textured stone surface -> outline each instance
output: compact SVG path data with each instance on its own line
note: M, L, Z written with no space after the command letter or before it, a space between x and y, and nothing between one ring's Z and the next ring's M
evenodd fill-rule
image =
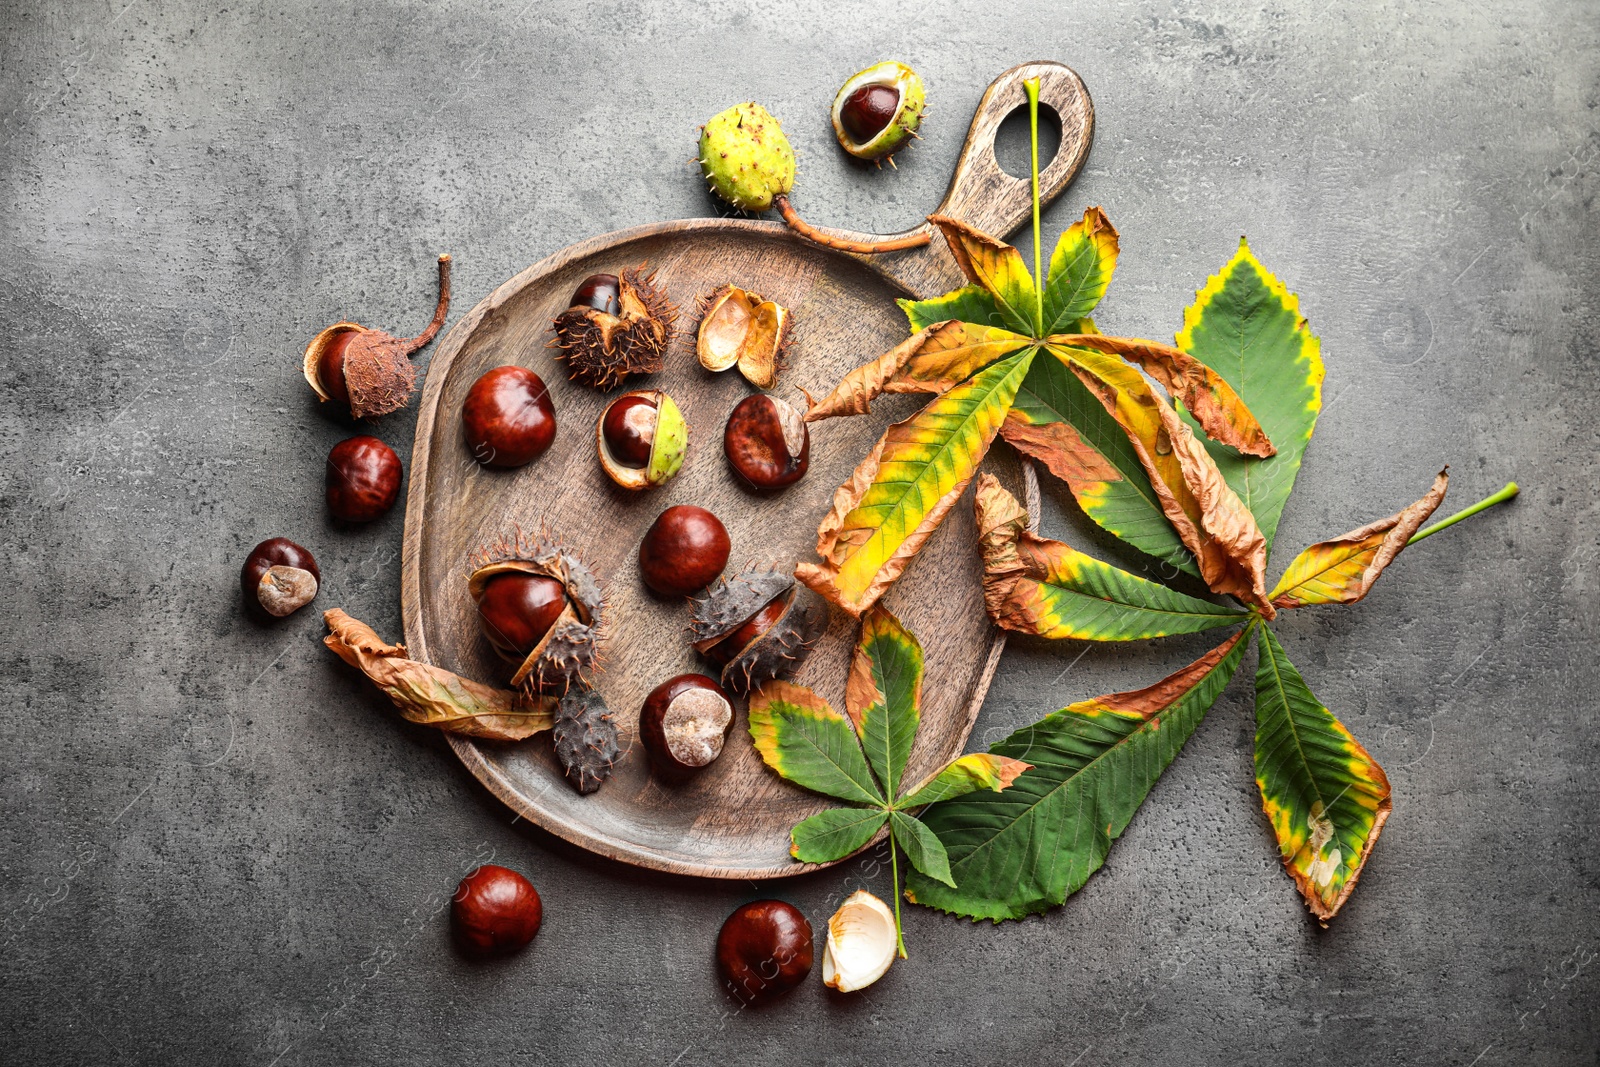
M8 344L0 406L0 539L12 569L0 617L0 1024L7 1063L359 1062L740 1063L880 1062L1569 1064L1595 1062L1600 992L1596 807L1597 364L1600 335L1600 18L1588 2L1078 3L911 5L920 29L870 6L589 3L217 4L89 0L0 10L0 319ZM816 981L769 1010L735 1014L713 984L711 942L724 914L756 894L782 894L820 921L857 884L887 895L888 872L865 863L769 887L675 881L594 860L512 820L460 769L439 737L403 725L321 647L315 612L266 628L240 618L235 573L251 544L284 533L314 548L329 584L321 598L397 636L400 512L359 532L332 528L321 507L322 457L347 428L318 410L296 367L304 340L341 316L406 333L427 320L437 251L456 254L457 318L504 277L575 240L622 226L715 211L688 165L698 121L752 96L786 119L801 160L796 202L813 220L892 232L938 202L972 107L994 73L1036 55L1072 63L1098 102L1098 140L1083 176L1046 220L1049 240L1088 204L1102 204L1123 233L1123 261L1099 321L1112 331L1170 336L1194 288L1229 256L1240 233L1297 292L1325 347L1328 406L1279 536L1284 553L1398 508L1450 462L1457 508L1516 477L1523 498L1410 551L1359 607L1294 613L1278 631L1317 692L1390 769L1397 809L1351 903L1328 932L1310 922L1275 858L1251 779L1248 663L1085 891L1047 918L995 928L909 911L910 958L862 996L829 997ZM1104 648L1012 646L974 739L992 738L1072 699L1147 682L1205 646L1203 640ZM888 55L912 61L930 86L926 139L883 173L851 166L831 144L824 108L846 74ZM531 952L506 963L470 967L449 950L442 908L460 873L489 857L527 871L545 898L546 924ZM1103 549L1055 493L1046 528ZM378 431L406 455L412 425L397 415Z

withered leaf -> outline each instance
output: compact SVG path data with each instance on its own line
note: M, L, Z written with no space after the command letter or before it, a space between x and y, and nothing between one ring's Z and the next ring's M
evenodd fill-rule
M1116 356L1137 364L1158 381L1170 395L1183 403L1208 436L1245 454L1263 458L1275 455L1276 450L1256 418L1235 391L1217 372L1178 348L1143 339L1106 336L1097 333L1052 336L1049 342L1073 348L1085 348Z
M870 413L870 402L883 393L944 393L988 365L1032 343L1029 339L1004 329L952 320L928 327L877 358L849 372L823 400L810 402L805 421L814 422L831 417Z
M406 658L405 646L386 643L370 627L337 608L323 613L330 632L323 642L346 662L361 671L391 699L407 721L486 739L506 741L521 740L552 727L555 697L531 697L520 691L502 690L470 680L438 667Z
M1373 522L1341 536L1307 547L1290 565L1271 594L1272 604L1286 609L1316 604L1357 602L1367 594L1379 576L1444 499L1448 484L1447 468L1441 471L1425 496L1394 515Z

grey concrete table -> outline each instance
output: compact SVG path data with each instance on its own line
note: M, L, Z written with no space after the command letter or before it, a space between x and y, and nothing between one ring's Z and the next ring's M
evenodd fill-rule
M0 618L0 1059L8 1063L658 1063L1595 1063L1600 1015L1595 687L1600 293L1600 13L1588 2L1237 3L623 4L209 4L154 0L21 3L0 12L0 317L5 339L0 518L8 575ZM859 883L887 896L887 872L858 864L770 887L666 879L597 860L513 821L459 766L438 736L396 723L385 703L322 649L316 611L267 629L240 617L235 573L251 544L284 533L314 547L330 580L318 606L339 605L397 637L400 512L359 533L333 528L320 505L322 457L347 428L315 408L296 366L305 339L340 316L409 331L433 300L432 255L457 255L457 317L501 280L565 244L622 226L714 212L688 164L697 123L733 101L756 97L786 119L801 155L800 207L815 221L892 232L936 204L980 90L1002 68L1041 56L1080 70L1098 103L1099 133L1086 171L1045 221L1049 241L1088 204L1102 204L1123 234L1123 259L1100 322L1160 338L1242 234L1301 297L1328 359L1327 406L1279 538L1286 551L1393 511L1449 462L1454 507L1518 478L1522 499L1418 546L1354 609L1296 613L1279 631L1315 688L1390 770L1396 811L1351 903L1328 932L1315 928L1277 862L1252 781L1249 675L1236 678L1087 889L1046 918L994 927L909 911L910 958L862 996L831 997L815 981L770 1010L737 1013L715 986L709 946L724 914L754 894L781 893L821 922L838 895ZM1074 699L1149 682L1203 644L1009 648L973 739L976 745ZM822 112L844 75L889 55L913 62L930 86L928 139L885 173L851 167L831 145ZM443 905L461 872L490 856L529 872L546 899L546 925L531 952L494 966L470 966L449 949ZM1101 550L1066 496L1053 491L1045 530ZM399 415L379 431L406 454L412 422Z

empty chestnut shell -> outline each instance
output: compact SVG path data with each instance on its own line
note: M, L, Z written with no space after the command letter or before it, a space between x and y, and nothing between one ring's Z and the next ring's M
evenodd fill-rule
M525 572L505 571L488 579L477 602L480 631L501 656L519 664L537 647L565 609L567 602L565 586L555 578Z
M311 601L320 587L320 571L312 554L301 546L285 538L277 537L263 541L252 550L241 569L241 586L247 605L256 611L275 618L285 617Z
M523 949L538 932L542 923L542 903L538 893L528 880L518 872L496 865L485 865L475 869L462 879L452 900L452 923L457 942L464 951L478 957L505 955Z
M732 729L734 720L733 707L725 691L712 679L704 675L690 673L676 676L656 687L645 700L638 719L640 740L658 768L672 776L683 775L707 766L719 756Z
M788 903L776 900L760 900L743 905L734 911L724 923L717 939L716 953L720 973L729 992L747 1005L770 1002L798 985L810 972L813 961L813 930L803 913Z
M557 430L554 407L544 382L536 373L518 366L501 366L488 371L473 384L463 404L463 424L466 442L473 456L484 466L503 468L520 467L539 457L551 446Z
M731 546L729 536L722 522L709 510L694 505L679 505L666 509L652 525L641 542L639 560L641 577L649 588L663 596L685 596L703 588L721 574L728 560Z
M349 522L368 522L379 518L391 508L399 496L402 474L402 462L391 448L376 437L361 435L341 441L331 450L326 463L326 500L329 511L335 518Z
M724 447L730 467L751 487L760 491L777 490L793 484L805 474L809 465L809 431L800 412L786 402L764 394L746 397L731 412L725 428Z

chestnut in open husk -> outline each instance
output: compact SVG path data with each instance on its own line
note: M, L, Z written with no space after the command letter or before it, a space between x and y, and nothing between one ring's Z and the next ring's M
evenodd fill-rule
M449 309L451 256L444 254L438 257L439 298L432 320L417 338L403 339L350 322L339 322L318 333L304 350L303 373L321 401L334 400L347 404L352 415L358 418L378 416L406 407L415 388L415 369L409 357L432 340L443 325Z
M401 462L393 449L375 436L361 435L340 442L331 450L325 465L325 498L330 513L341 521L360 523L373 521L387 512L398 499L403 471Z
M827 626L827 610L822 601L788 574L776 569L748 569L715 585L705 599L694 602L690 626L692 643L696 651L722 666L721 684L732 691L749 692L769 679L791 672L801 662Z
M314 558L308 550L286 538L276 537L261 542L250 553L241 569L241 586L246 602L252 609L275 618L285 617L311 601L320 587L320 571Z
M722 573L732 547L725 526L711 511L694 505L676 505L661 513L642 539L639 552L640 576L650 589L663 596L686 596L705 587Z
M783 364L786 350L792 341L792 316L788 309L759 295L731 285L724 285L703 300L702 318L697 333L697 356L702 366L709 371L721 372L735 366L750 383L765 390L772 387Z
M520 467L539 457L551 446L556 432L555 410L546 386L537 374L523 367L507 365L490 369L472 385L463 404L462 415L465 440L473 456L484 466L504 468Z
M716 954L720 974L728 991L744 1004L759 1004L773 1000L800 984L811 971L814 951L812 927L802 912L787 902L776 900L759 900L742 905L726 919L717 937Z
M763 394L747 397L734 407L726 423L724 437L725 454L732 469L752 488L762 491L776 490L789 486L803 477L809 467L809 432L802 413L785 401Z
M888 60L859 72L846 81L837 94L832 107L832 123L838 142L848 153L860 159L878 161L888 158L915 138L924 113L924 87L921 79L909 66Z
M679 409L670 396L658 390L639 390L623 394L607 406L596 426L596 448L603 469L616 484L631 490L653 488L674 476L682 466L687 445L688 428Z
M570 379L605 391L619 386L631 375L655 373L661 369L663 354L674 336L675 309L652 275L646 276L641 269L624 270L621 275L599 274L586 279L574 293L569 308L554 319L555 338L551 345L560 349L558 357L566 362Z
M516 667L510 681L535 692L562 693L574 685L587 685L598 665L605 604L603 591L590 570L575 553L545 535L528 535L519 530L514 536L479 550L471 560L467 587L478 608L480 629L497 654Z
M734 711L727 694L715 681L704 675L691 673L676 676L657 686L646 698L639 716L639 738L658 769L670 777L678 777L703 768L717 759L733 727Z
M452 900L452 927L457 944L469 955L481 958L510 954L525 948L542 926L542 900L526 877L511 869L491 864L476 868L462 879Z

